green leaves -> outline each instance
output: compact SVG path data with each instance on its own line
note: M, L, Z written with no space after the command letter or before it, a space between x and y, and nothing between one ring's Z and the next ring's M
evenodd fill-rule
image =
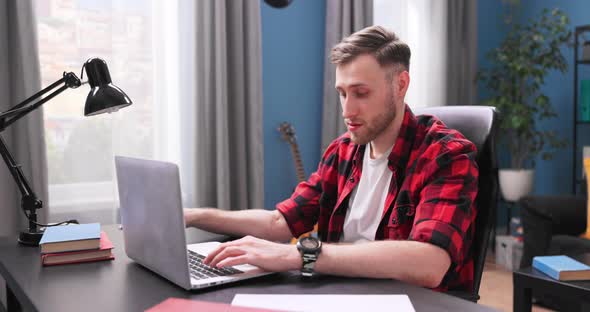
M549 72L555 70L564 73L567 69L567 63L561 51L561 47L571 43L572 34L569 28L569 18L559 9L544 9L541 15L523 25L514 23L513 13L509 12L505 18L506 25L511 28L500 46L488 52L487 58L493 66L481 70L476 77L492 92L491 98L485 101L486 105L496 106L503 116L500 123L502 141L506 143L511 152L513 168L522 168L527 160L533 160L534 156L541 154L543 159L550 159L552 155L545 148L561 148L567 146L567 141L560 139L553 131L545 130L541 131L537 130L536 121L557 117L549 98L540 91ZM514 0L506 0L513 7L517 6L520 1Z

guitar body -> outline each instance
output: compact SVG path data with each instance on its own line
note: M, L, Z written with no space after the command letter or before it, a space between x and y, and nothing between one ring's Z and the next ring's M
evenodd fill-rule
M281 134L282 139L289 143L296 171L297 178L299 183L305 181L306 178L300 153L296 138L295 130L291 124L287 122L282 122L278 129ZM317 235L317 224L316 224L313 231L301 235L301 237L309 236L315 234ZM296 243L298 238L293 238L291 241L292 245Z

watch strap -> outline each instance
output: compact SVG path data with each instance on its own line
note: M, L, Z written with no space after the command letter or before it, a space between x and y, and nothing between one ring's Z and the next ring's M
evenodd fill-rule
M314 272L315 263L318 257L319 256L315 253L302 253L302 267L301 272L302 276L309 277L313 276Z

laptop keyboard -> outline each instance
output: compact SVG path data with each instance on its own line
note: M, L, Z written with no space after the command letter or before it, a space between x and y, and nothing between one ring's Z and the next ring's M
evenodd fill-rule
M207 265L202 262L205 258L205 256L194 252L188 249L190 274L193 278L198 279L204 279L214 277L233 275L244 272L232 267L217 268L211 267Z

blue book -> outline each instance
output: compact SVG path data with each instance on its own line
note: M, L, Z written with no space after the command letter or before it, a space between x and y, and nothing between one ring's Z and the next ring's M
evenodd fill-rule
M94 249L98 249L100 246L100 235L101 229L99 223L91 223L89 224L77 224L62 226L47 227L39 244L41 247L41 251L43 254L48 253L52 253L73 251Z
M537 256L533 258L533 268L534 268L555 279L564 281L581 280L590 280L590 266L575 260L567 256L559 255L561 256Z

